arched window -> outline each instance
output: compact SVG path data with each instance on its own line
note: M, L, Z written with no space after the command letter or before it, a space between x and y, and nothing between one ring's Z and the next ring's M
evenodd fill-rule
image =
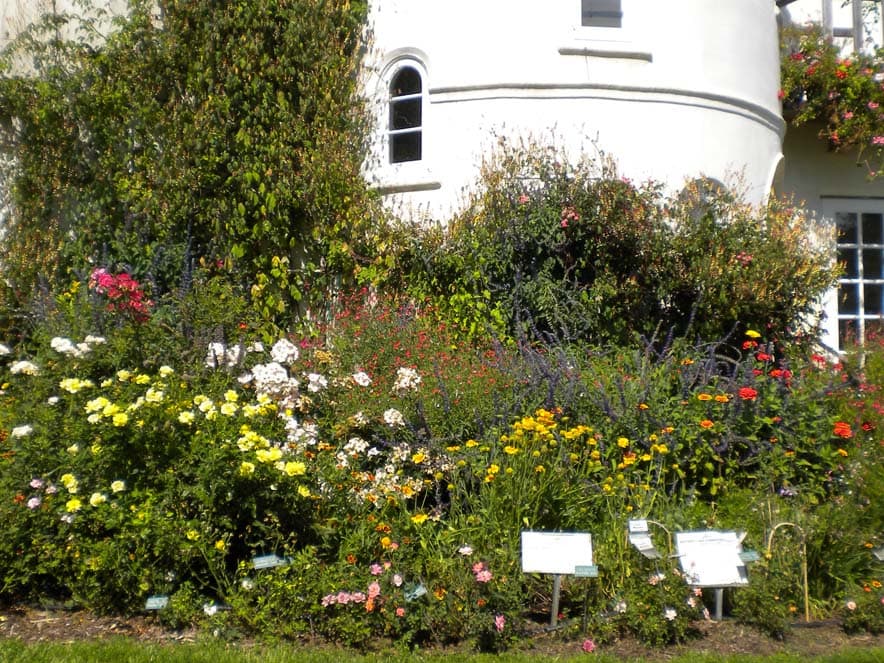
M389 118L388 127L389 149L389 162L396 163L422 160L423 84L422 76L415 67L405 66L397 71L391 81L389 91Z

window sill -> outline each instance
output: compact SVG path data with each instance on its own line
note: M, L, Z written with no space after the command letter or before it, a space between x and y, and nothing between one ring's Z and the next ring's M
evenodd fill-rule
M441 183L437 181L427 180L414 180L414 181L390 182L380 182L372 184L371 188L382 195L413 192L432 191L441 189Z
M652 53L624 48L602 48L583 46L559 47L559 55L617 59L637 60L650 63L654 60Z

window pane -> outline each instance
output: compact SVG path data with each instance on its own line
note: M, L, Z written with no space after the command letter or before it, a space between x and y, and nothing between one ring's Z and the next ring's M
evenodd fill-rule
M837 233L837 243L857 243L857 215L853 213L839 213L836 215Z
M857 338L857 323L853 320L839 320L839 338L842 344L846 346L855 345Z
M878 285L865 285L863 295L864 293L864 303L865 313L868 315L880 315L884 309L882 309L882 286Z
M621 27L622 21L622 16L620 0L582 0L581 4L582 16L582 25L592 27L610 27L617 28Z
M884 236L882 236L882 215L878 214L862 214L862 240L864 244L881 244L884 240Z
M422 92L421 76L417 70L411 67L405 67L398 72L392 80L390 89L391 97L401 96L411 94L418 94Z
M857 250L851 248L843 249L838 249L838 263L843 266L844 272L843 278L858 278Z
M863 279L868 280L882 279L882 251L879 249L873 249L865 248L862 253L863 275Z
M420 131L410 132L411 133L399 134L390 136L391 162L396 163L419 160L422 158L422 143Z
M392 101L390 105L390 129L393 130L416 128L421 126L421 120L422 98L417 98L400 101Z
M858 284L842 284L839 286L838 301L838 311L839 315L857 315L859 311Z

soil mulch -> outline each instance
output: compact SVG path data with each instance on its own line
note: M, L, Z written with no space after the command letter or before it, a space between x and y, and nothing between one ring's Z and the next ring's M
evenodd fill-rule
M719 622L706 622L699 625L701 636L685 644L661 649L650 649L631 639L624 639L598 647L597 651L612 654L620 658L638 658L648 661L663 662L683 653L701 653L715 655L744 654L767 655L778 653L790 653L808 657L830 654L853 648L884 647L884 634L872 635L866 634L846 635L835 620L795 624L784 640L775 640L749 627L727 619ZM162 626L154 615L123 617L100 616L85 611L47 610L30 607L16 607L0 610L0 639L15 639L28 643L51 642L62 643L123 637L147 643L166 643L195 642L206 636L196 631L172 631ZM563 638L553 633L536 635L524 649L544 657L578 655L582 641Z

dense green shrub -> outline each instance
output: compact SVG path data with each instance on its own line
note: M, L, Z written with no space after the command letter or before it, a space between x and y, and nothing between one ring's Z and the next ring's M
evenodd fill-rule
M748 328L760 329L776 340L805 336L804 317L812 312L817 297L833 284L834 271L826 252L809 237L811 228L797 209L774 202L758 211L736 201L729 193L691 184L676 200L663 200L654 183L638 185L619 177L611 165L583 161L574 166L550 147L503 148L486 166L473 199L446 232L434 231L413 249L414 273L410 274L412 291L431 295L443 311L470 333L492 330L537 340L583 340L598 345L632 342L634 335L674 334L716 340Z
M289 321L309 308L321 308L328 288L340 280L354 279L362 261L371 261L372 205L360 173L366 134L366 116L356 92L356 71L365 2L322 1L275 2L262 0L243 4L203 2L133 2L103 43L90 39L95 27L89 19L53 15L15 44L13 54L35 62L35 70L23 74L10 71L0 78L0 130L11 158L1 180L12 199L4 220L2 305L5 317L30 309L35 292L56 293L58 286L99 266L126 271L151 284L155 296L188 287L196 264L221 265L220 273L251 294L253 305L266 319ZM56 22L65 21L75 41L58 41Z

